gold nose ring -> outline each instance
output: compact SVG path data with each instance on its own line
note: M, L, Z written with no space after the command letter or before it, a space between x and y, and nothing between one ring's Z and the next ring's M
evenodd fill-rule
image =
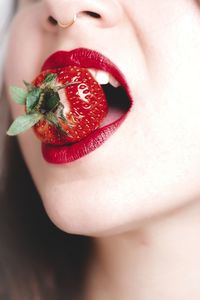
M75 23L77 19L77 15L75 14L72 21L70 23L66 24L59 22L58 23L58 24L60 27L65 29L71 26Z

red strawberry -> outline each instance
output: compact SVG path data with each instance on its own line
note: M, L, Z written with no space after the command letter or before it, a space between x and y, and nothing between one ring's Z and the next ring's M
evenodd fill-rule
M36 134L42 142L50 144L62 145L68 143L78 142L100 126L107 113L108 108L105 96L103 90L87 69L74 66L67 66L69 67L59 69L47 70L39 74L31 84L24 82L27 88L27 92L17 88L13 88L11 92L17 103L26 104L26 115L18 118L11 126L8 132L9 135L15 135L33 126Z

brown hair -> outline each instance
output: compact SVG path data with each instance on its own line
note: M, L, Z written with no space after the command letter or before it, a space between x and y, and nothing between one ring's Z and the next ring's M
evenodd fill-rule
M0 102L0 212L0 300L64 300L79 299L84 288L84 281L87 263L92 253L92 239L88 237L84 237L65 233L55 227L46 215L42 203L21 155L17 140L6 136L6 130L10 119L8 106L5 100L5 92Z

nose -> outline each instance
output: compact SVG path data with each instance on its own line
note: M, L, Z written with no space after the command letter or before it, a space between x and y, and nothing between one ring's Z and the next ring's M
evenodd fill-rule
M74 19L76 18L76 23L79 22L79 25L83 24L84 22L89 21L89 24L92 25L92 23L100 27L110 27L114 26L119 22L122 17L122 8L118 1L119 0L44 0L44 4L49 15L50 19L54 25L61 24L69 24L69 25L74 23Z

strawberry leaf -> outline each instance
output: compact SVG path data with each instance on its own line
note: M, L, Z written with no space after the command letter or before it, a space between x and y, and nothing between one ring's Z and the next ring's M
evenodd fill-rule
M29 92L30 91L35 87L30 83L29 83L24 80L23 81L23 82Z
M35 114L26 114L18 117L11 125L7 132L8 135L11 136L17 135L22 132L30 128L36 124L42 117L43 119L43 115L38 113L33 113Z
M79 82L67 82L66 84L59 86L58 85L55 89L58 91L72 85L80 84L82 82L77 81Z
M63 134L69 136L69 134L65 131L64 130L60 125L59 122L59 120L55 114L51 112L50 112L45 115L46 119L59 129Z
M29 92L27 96L26 105L27 113L30 113L35 107L38 103L40 98L41 93L41 89L36 87L34 88Z
M57 116L53 113L50 112L45 115L45 116L47 120L57 127L61 126L59 124L59 122Z
M56 78L56 74L52 73L49 73L45 76L44 83L48 83L52 81Z
M25 104L26 97L27 95L27 91L21 88L15 86L11 86L9 92L10 90L10 94L12 98L16 103L21 104Z

